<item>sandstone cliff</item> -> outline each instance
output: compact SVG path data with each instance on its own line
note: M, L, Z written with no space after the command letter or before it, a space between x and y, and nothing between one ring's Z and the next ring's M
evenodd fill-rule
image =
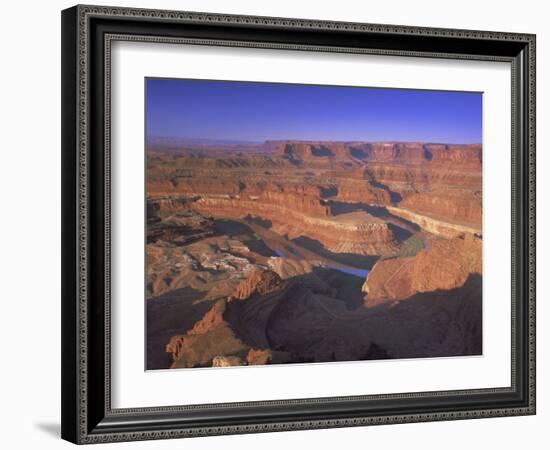
M444 144L385 142L367 143L325 142L299 142L281 142L276 156L302 161L309 161L322 158L331 158L337 160L356 160L395 162L410 164L445 164L452 163L461 167L478 168L481 164L481 146L476 144L470 145L454 145Z
M237 288L234 294L227 300L219 300L186 334L173 336L166 346L166 352L172 356L172 368L210 366L222 367L226 366L265 363L273 359L266 336L266 325L269 315L287 288L276 273L268 270L257 270L250 274ZM279 359L285 355L276 355Z
M428 248L420 252L416 256L403 258L391 258L377 262L367 278L362 289L366 296L365 301L368 306L374 306L381 303L408 298L416 294L441 290L448 290L462 286L471 274L481 274L482 268L481 253L482 241L471 235L466 235L462 237L451 239L433 240Z
M471 226L480 229L482 221L482 202L481 193L478 191L464 190L441 189L432 191L416 193L409 196L398 206L421 214L425 214L439 219Z
M172 337L166 347L166 352L170 354L173 362L171 368L213 366L215 358L220 356L238 358L241 362L250 349L239 339L224 318L227 305L226 300L219 300L193 328L184 335ZM221 366L229 364L218 364Z
M388 206L387 210L396 216L416 224L429 233L448 238L452 238L466 234L481 235L481 223L477 224L473 226L458 224L448 220L442 220L434 218L430 216L423 215L400 207L394 207Z
M281 285L282 281L278 274L272 271L264 270L256 270L246 279L241 282L237 288L233 298L240 300L245 300L254 294L261 295L270 293L278 289Z
M201 198L193 204L194 209L224 217L232 217L241 218L249 216L257 216L270 221L274 230L283 235L287 235L291 240L300 236L305 236L318 241L328 250L341 253L356 253L360 255L391 254L396 251L397 245L393 233L385 222L364 212L344 214L337 216L331 216L329 207L312 198L305 196L287 196L288 202L273 203L273 193L261 197L247 200L231 198L227 199L217 198Z

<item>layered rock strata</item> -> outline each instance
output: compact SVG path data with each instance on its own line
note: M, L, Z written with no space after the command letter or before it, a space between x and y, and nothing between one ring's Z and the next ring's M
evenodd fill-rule
M365 301L366 305L370 307L386 302L405 299L417 294L429 292L449 290L463 286L470 275L475 274L481 275L482 269L481 253L482 241L469 233L461 237L450 239L432 240L429 247L412 257L383 259L377 262L368 275L362 290L366 294Z
M448 238L452 238L466 234L481 235L481 224L475 228L471 226L463 225L438 219L424 215L399 207L394 207L388 206L387 209L394 215L416 224L429 233Z
M465 225L469 225L473 228L479 228L482 221L482 199L481 192L462 189L441 189L433 191L421 192L410 195L399 204L399 207L421 214L423 214L451 222Z
M470 145L459 145L415 143L393 143L389 142L369 143L321 142L289 142L280 144L277 156L299 161L307 161L324 159L345 160L381 161L386 162L399 162L411 164L421 164L425 163L436 164L453 164L469 168L479 168L482 161L481 146L476 144Z
M364 212L344 214L337 216L329 216L330 208L324 205L320 205L313 200L300 197L300 203L307 206L302 209L296 209L288 206L294 202L279 204L269 203L261 198L246 201L239 199L201 198L194 203L194 208L199 211L212 214L216 216L242 218L250 216L257 216L270 221L274 230L293 239L303 236L319 241L326 249L339 253L355 253L361 255L393 254L398 246L392 231L383 221ZM322 213L317 215L309 215L303 212L318 209Z

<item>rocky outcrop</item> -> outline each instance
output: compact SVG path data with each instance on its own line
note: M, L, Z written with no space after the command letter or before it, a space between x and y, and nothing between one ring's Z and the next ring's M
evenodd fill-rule
M377 262L368 275L362 289L366 295L365 302L370 307L386 302L405 299L420 293L448 290L462 286L471 274L481 274L482 270L481 250L482 246L482 241L472 235L466 235L460 238L435 240L430 243L430 247L411 257L386 259Z
M185 196L192 197L207 192L213 195L238 195L241 191L242 187L238 180L222 177L212 178L214 177L203 177L195 173L193 177L178 177L176 172L173 176L168 179L160 176L150 177L147 181L147 192L150 197L173 197L179 195L185 194Z
M358 155L354 155L353 150L347 145L343 143L313 143L295 142L293 143L284 143L280 144L277 156L285 157L292 160L303 161L312 161L321 158L331 158L339 160L346 159L353 159Z
M249 349L235 334L231 327L224 318L227 304L225 300L220 300L207 312L203 318L194 325L192 329L184 335L176 335L171 338L166 347L166 352L170 354L173 362L171 368L213 366L215 358L222 356L226 358L232 357L231 361L243 361L244 356L248 353ZM229 361L225 359L224 364Z
M385 222L363 211L358 211L324 219L304 217L301 222L289 222L279 225L275 225L275 230L286 235L291 239L303 236L319 241L326 249L336 253L350 253L360 255L387 255L392 254L397 250L398 246L392 231Z
M231 299L243 300L247 299L253 295L262 295L270 293L278 289L282 283L282 279L275 271L258 269L249 275L249 277L242 281L237 288L235 294Z
M305 259L293 259L278 257L272 257L268 260L268 264L271 269L279 275L282 279L286 279L302 275L306 273L312 272L313 268L312 262Z
M348 203L365 203L377 205L387 205L392 203L392 196L390 190L375 187L366 179L355 179L343 178L336 180L335 185L336 195L330 199Z
M285 287L280 277L274 271L258 269L249 274L247 278L238 285L233 295L229 296L227 300L218 300L193 327L184 334L173 336L166 346L166 352L170 354L173 362L172 367L189 367L210 366L221 367L246 364L248 360L258 363L259 359L271 360L272 354L266 354L264 358L260 353L261 349L267 347L265 332L266 322L270 312L275 306L280 296L284 295ZM248 322L248 312L251 307L255 312L252 328ZM259 310L264 309L268 315L262 315Z
M162 219L153 213L148 215L147 240L148 244L155 243L159 241L170 242L176 245L183 246L215 235L214 219L202 215L188 209L186 210L178 206L174 210L179 211ZM148 204L148 209L157 209L162 212L166 213L163 205L170 204L175 204L179 205L179 202L150 201ZM187 203L182 203L187 206Z
M224 323L224 319L223 315L226 309L226 302L222 301L217 301L214 305L203 317L200 321L198 321L188 333L188 335L198 335L205 334L211 331Z
M293 212L318 217L327 217L330 213L330 208L325 205L317 188L308 188L297 186L281 188L269 186L262 188L256 187L248 189L239 195L213 195L209 193L202 193L197 201L193 204L193 208L207 211L211 209L223 213L227 213L233 216L239 215L231 211L241 211L241 215L254 215L258 216L264 214L271 215L279 213Z
M187 289L203 293L200 295L212 299L224 298L231 294L238 283L259 266L253 262L257 256L248 249L241 241L230 239L226 236L211 237L181 246L181 241L169 242L160 239L154 243L147 244L147 284L146 296L150 298L167 295L172 291L177 293Z
M263 350L251 349L247 355L247 361L248 365L264 365L270 362L272 358L272 354L271 350Z
M158 197L153 199L148 197L147 202L147 215L148 219L155 216L178 213L189 210L189 207L192 202L192 198L182 197Z
M215 356L212 361L212 367L226 367L239 366L246 365L242 358L235 356Z
M387 210L396 216L416 224L429 233L448 238L452 238L466 234L481 235L481 223L474 227L465 225L458 224L447 221L436 219L432 217L416 213L400 207L392 207L388 206Z
M469 169L477 171L481 171L482 159L482 146L477 144L475 145L454 146L434 145L427 145L426 148L430 155L430 161L432 165L442 165L454 167L459 167L462 169Z
M276 156L302 161L309 161L321 158L332 158L338 160L354 160L394 162L409 164L443 164L452 163L459 166L475 168L481 165L481 145L454 145L444 144L387 142L365 143L341 142L302 142L298 141L281 143Z
M301 197L300 204L306 204L305 208L291 208L292 202L277 204L262 199L244 201L239 199L202 198L195 202L193 208L199 211L225 217L232 217L241 218L249 216L258 216L271 222L272 228L282 235L287 235L291 240L300 236L305 236L318 241L328 250L341 253L356 253L360 255L386 254L392 254L397 248L393 233L389 227L383 221L364 212L350 213L337 216L330 216L330 210L328 206L322 205L322 215L310 215L303 212L313 210L314 200L310 203L308 197Z
M463 168L451 164L447 166L428 164L420 164L416 165L393 163L373 162L367 164L365 170L369 177L376 182L386 186L390 190L398 193L403 197L415 192L424 191L432 189L445 189L450 188L481 190L481 172L480 168L475 170L467 168Z
M461 189L439 189L439 190L415 193L409 196L399 204L399 208L404 208L417 213L426 215L446 221L466 225L471 225L472 228L480 229L482 221L482 201L481 192Z

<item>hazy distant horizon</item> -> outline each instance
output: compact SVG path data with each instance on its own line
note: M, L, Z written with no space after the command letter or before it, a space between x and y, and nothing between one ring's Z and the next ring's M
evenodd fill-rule
M252 82L146 78L146 135L176 139L232 141L258 143L270 140L360 142L418 142L470 144L482 143L482 94L477 92L462 92L383 88Z
M402 144L411 143L431 144L450 145L482 145L482 141L476 142L445 142L429 140L424 141L402 140L372 140L352 139L346 140L326 139L304 138L297 138L283 139L267 138L256 141L228 139L224 138L216 138L216 139L197 137L176 136L148 136L147 140L159 140L187 142L197 142L224 145L260 145L271 142L287 141L309 143L321 142L344 143L379 143L377 144L392 143Z

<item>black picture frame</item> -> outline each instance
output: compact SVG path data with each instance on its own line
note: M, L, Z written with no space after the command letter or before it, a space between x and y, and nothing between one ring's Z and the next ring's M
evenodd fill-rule
M62 12L62 438L78 444L89 443L352 426L535 414L535 35L509 33L260 17L78 5ZM496 61L509 61L512 67L512 208L511 212L512 234L512 382L510 387L410 394L371 395L226 404L118 409L111 408L110 374L111 368L110 341L110 130L109 126L110 74L110 43L114 40L138 40L158 42L192 42L196 44L269 48Z

